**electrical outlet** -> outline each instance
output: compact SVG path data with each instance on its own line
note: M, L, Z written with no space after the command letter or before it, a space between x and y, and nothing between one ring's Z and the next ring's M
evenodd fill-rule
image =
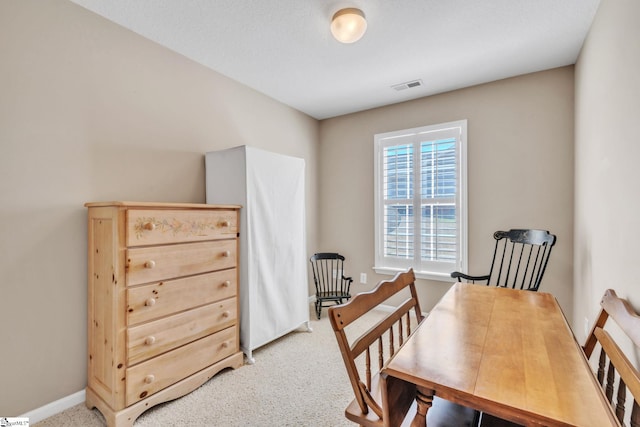
M589 320L586 316L584 319L584 332L585 338L588 337L590 325Z
M360 276L360 283L362 284L366 284L367 282L367 274L365 273L361 273Z

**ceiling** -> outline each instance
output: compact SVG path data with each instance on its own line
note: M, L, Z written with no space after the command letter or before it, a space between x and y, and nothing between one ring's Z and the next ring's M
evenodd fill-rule
M574 64L599 4L598 0L254 0L71 0L82 6L145 37L317 119L324 119L523 74ZM368 22L367 32L361 40L353 44L341 44L331 37L329 26L332 14L343 7L357 7L363 10ZM395 91L391 86L421 79L422 86Z

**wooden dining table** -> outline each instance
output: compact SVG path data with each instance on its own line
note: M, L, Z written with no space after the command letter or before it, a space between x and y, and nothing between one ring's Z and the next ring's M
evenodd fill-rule
M423 413L427 410L434 395L516 423L528 426L566 426L599 427L619 425L555 297L548 293L525 291L456 282L437 304L406 342L382 370L383 386L383 410L387 420L401 419L403 414L394 414L395 407L392 402L409 386L417 389L418 413L413 425L426 425Z

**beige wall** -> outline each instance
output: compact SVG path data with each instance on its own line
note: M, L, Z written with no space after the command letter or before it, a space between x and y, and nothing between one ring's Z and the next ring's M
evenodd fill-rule
M246 144L306 159L307 178L308 245L315 248L317 235L316 207L319 122L140 37L65 0L1 0L0 5L0 267L0 345L0 416L16 416L84 389L86 381L86 211L83 205L86 201L119 200L205 202L204 152Z
M573 67L565 67L496 82L386 107L326 120L321 123L320 190L320 250L341 252L347 257L349 273L359 282L360 271L368 274L368 285L355 284L355 292L368 289L389 276L377 275L372 269L374 264L373 181L374 134L384 132L463 119L468 119L469 267L473 274L487 273L494 245L492 235L495 230L524 227L548 229L558 236L541 290L554 293L569 317L572 309L573 177L573 102L574 94ZM449 282L420 281L419 291L423 309L429 310L450 286Z
M640 3L636 0L602 0L599 9L576 66L576 86L575 249L574 324L581 326L575 330L582 338L585 318L592 323L598 314L600 298L608 287L615 289L618 295L629 299L633 306L640 311L640 279L638 274L640 230L639 221L640 145L635 127L640 116L640 51ZM634 348L636 366L640 366L639 350Z

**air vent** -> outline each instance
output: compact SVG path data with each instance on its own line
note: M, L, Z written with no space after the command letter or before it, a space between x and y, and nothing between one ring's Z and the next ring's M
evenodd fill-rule
M423 85L422 80L413 80L415 81L411 81L391 86L394 90L399 91L401 91L407 89L419 87Z

